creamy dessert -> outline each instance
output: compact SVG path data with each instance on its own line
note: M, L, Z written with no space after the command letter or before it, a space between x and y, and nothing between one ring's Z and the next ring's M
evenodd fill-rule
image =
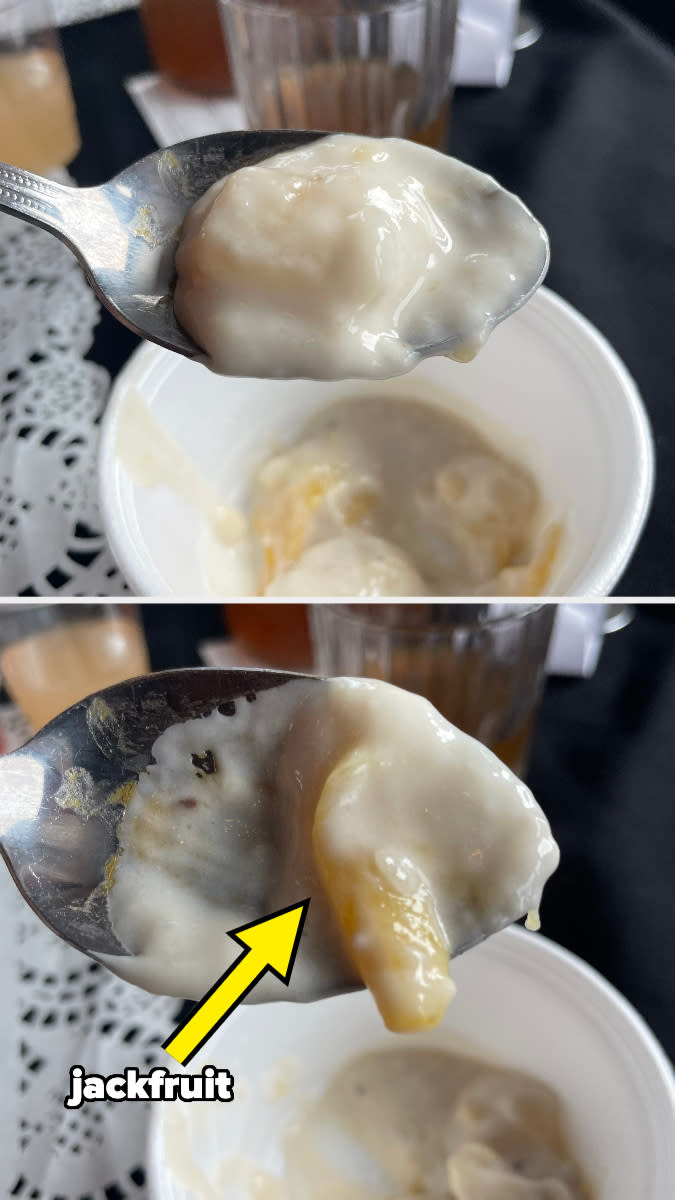
M284 1142L284 1181L277 1193L286 1200L315 1200L316 1195L336 1200L373 1200L377 1196L406 1200L426 1196L456 1200L588 1200L589 1193L565 1138L563 1109L553 1089L533 1077L440 1048L411 1048L372 1051L344 1064L318 1101L313 1101Z
M132 956L103 959L111 969L151 991L199 999L241 951L226 931L309 896L312 900L288 993L267 976L249 999L310 999L362 983L369 987L388 1028L401 1031L427 1028L438 1024L455 990L450 977L450 957L525 914L535 928L543 887L558 863L558 850L545 817L528 788L487 749L446 722L427 701L378 680L298 678L222 706L207 717L170 726L153 745L153 762L139 777L120 827L118 857L108 865L108 905L114 930Z
M471 359L500 320L522 305L543 278L549 259L545 231L520 201L485 174L433 150L402 139L335 134L236 171L214 184L186 215L176 259L175 313L183 326L206 353L207 365L222 374L312 379L387 378L407 372L426 355L437 352L461 360Z
M549 590L564 532L532 471L500 448L501 434L494 430L490 440L464 418L462 401L420 376L413 381L392 380L385 393L372 383L318 411L290 443L276 448L255 465L241 466L236 508L205 482L198 467L158 424L142 397L132 391L120 412L116 449L125 469L140 487L152 488L162 483L176 491L201 517L199 556L205 589L216 596L376 596L539 595Z
M363 395L340 401L318 412L293 445L267 459L252 481L249 522L253 539L251 559L255 575L251 591L272 595L397 595L538 594L547 582L558 541L559 527L545 524L540 488L530 471L499 453L478 431L445 408L421 400L413 395Z

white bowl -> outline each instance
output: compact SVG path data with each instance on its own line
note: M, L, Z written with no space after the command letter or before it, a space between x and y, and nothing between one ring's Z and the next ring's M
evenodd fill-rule
M527 305L497 328L475 361L462 365L440 358L429 360L394 385L409 389L416 377L428 378L447 390L447 403L454 411L467 412L491 439L531 467L541 484L550 514L564 520L565 536L547 592L551 595L606 595L617 583L639 538L651 498L654 454L648 420L634 382L612 348L591 324L550 291L542 287ZM120 415L130 396L142 396L159 426L176 441L207 482L229 503L242 505L252 470L278 442L292 440L315 409L364 386L358 383L319 384L303 381L272 381L217 377L203 367L146 343L133 356L116 381L104 421L100 459L100 491L105 530L121 570L137 595L210 596L203 565L207 521L165 482L150 488L136 485L117 453Z
M489 939L454 963L458 992L440 1028L432 1033L407 1037L387 1033L368 993L358 993L305 1006L283 1003L241 1008L213 1037L188 1071L207 1063L229 1068L235 1079L233 1102L157 1105L151 1124L148 1166L153 1200L239 1200L242 1193L225 1182L241 1159L276 1176L283 1173L282 1139L286 1122L321 1093L335 1069L361 1051L394 1044L464 1046L466 1052L476 1054L480 1046L488 1058L531 1073L553 1086L565 1104L569 1141L597 1200L672 1200L675 1175L675 1076L662 1050L637 1012L596 971L543 937L512 928Z

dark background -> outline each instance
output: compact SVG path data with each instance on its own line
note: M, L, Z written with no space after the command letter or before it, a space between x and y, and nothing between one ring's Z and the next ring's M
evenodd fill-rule
M595 323L617 349L641 390L652 423L657 453L656 493L651 515L641 542L617 590L620 595L675 595L675 436L673 410L673 277L675 273L675 128L675 60L669 47L617 6L600 0L526 0L526 7L541 20L544 31L537 43L517 54L510 84L504 89L459 89L455 98L450 145L451 153L497 176L504 185L519 193L545 224L551 237L552 261L547 283ZM64 29L63 39L83 133L83 149L71 170L80 184L97 184L154 148L153 139L123 88L123 79L150 67L136 11ZM136 345L136 339L104 313L91 355L116 372ZM635 10L668 38L672 35L675 5L658 5L655 0L630 0Z
M542 909L542 932L583 957L607 977L640 1011L675 1061L675 604L639 606L632 624L606 637L596 673L590 680L553 678L548 681L537 726L528 781L549 818L561 849L561 866L547 886ZM154 670L201 664L196 651L198 641L224 635L222 611L218 605L146 605L141 606Z
M615 7L632 20L642 23L649 31L670 44L675 44L675 6L671 0L621 0ZM566 4L567 0L549 0L552 10L561 9ZM527 0L520 6L527 8Z

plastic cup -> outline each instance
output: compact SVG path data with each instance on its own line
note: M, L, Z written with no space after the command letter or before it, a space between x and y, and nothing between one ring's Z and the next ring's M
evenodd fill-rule
M229 1105L164 1104L153 1115L149 1152L149 1180L152 1200L189 1200L212 1189L223 1200L241 1196L233 1181L237 1165L252 1164L256 1170L282 1176L284 1131L323 1090L333 1074L344 1062L363 1051L394 1046L444 1047L526 1071L554 1087L564 1105L568 1142L597 1200L672 1200L675 1171L675 1075L665 1055L641 1017L609 983L579 959L543 937L512 928L494 936L456 961L453 969L458 991L439 1029L409 1037L387 1033L369 994L357 993L307 1005L280 1003L239 1009L190 1065L191 1072L208 1063L228 1068L235 1078L235 1100Z

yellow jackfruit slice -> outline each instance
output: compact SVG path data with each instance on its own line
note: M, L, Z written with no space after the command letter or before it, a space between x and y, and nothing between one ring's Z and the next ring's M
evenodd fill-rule
M348 753L331 772L322 790L315 813L313 829L313 849L320 876L341 931L347 951L365 985L370 989L387 1028L395 1032L409 1032L432 1028L440 1022L455 990L449 975L449 944L435 911L432 895L421 871L416 872L414 862L405 873L407 885L396 888L396 863L383 857L358 838L356 799L372 792L368 780L381 766L374 755L360 746Z

